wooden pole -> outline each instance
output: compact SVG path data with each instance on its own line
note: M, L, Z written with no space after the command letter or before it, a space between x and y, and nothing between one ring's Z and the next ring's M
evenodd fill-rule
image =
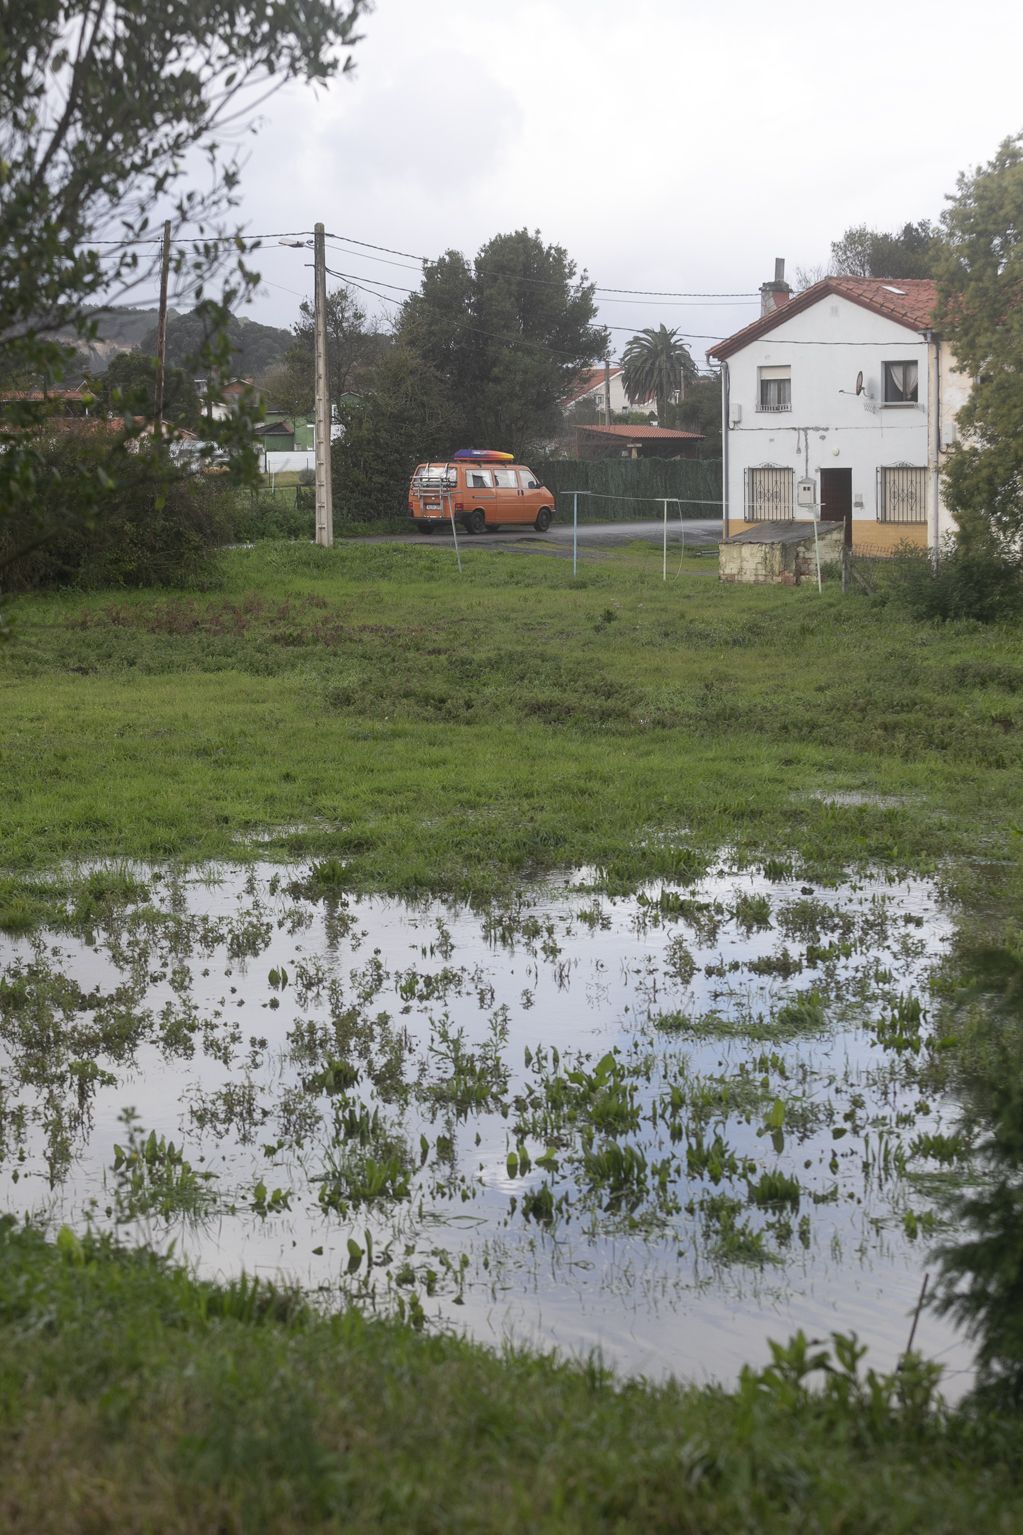
M162 421L165 404L165 386L167 339L167 320L171 227L171 221L164 221L157 335L157 358L155 388L155 419L153 425L154 443L159 444L162 436Z
M604 369L604 403L605 425L609 427L612 423L611 402L610 363L609 358L605 358Z
M331 483L331 414L327 352L327 312L325 246L325 226L318 222L315 226L314 249L314 325L315 347L315 467L316 543L324 547L333 546L332 488Z

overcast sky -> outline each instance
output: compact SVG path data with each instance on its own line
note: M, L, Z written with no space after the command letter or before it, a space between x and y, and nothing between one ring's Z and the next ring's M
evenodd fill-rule
M524 226L561 245L598 286L751 296L784 256L788 275L827 262L831 242L856 223L887 229L939 215L959 173L989 159L1003 138L1023 129L1023 7L1018 0L888 0L885 5L814 0L732 0L728 5L672 0L379 0L364 25L354 74L319 93L296 86L274 98L248 145L241 214L250 231L308 230L320 219L332 234L431 257L452 246L472 256L489 237ZM756 300L628 300L605 296L599 310L618 350L636 329L663 321L691 335L694 356L759 313ZM256 319L289 326L312 283L303 251L273 248L255 262L268 280L249 312ZM403 295L382 285L418 286L415 264L375 251L332 243L327 264L398 300ZM367 307L384 317L395 306L366 295Z

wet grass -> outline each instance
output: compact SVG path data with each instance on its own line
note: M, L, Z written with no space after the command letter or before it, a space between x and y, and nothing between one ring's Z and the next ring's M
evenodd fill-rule
M833 869L866 859L922 868L947 855L1003 854L1005 829L1023 814L1022 704L1015 674L1015 638L999 631L925 627L835 593L728 588L689 572L664 586L655 570L608 563L573 578L562 563L468 555L462 579L443 550L349 546L333 551L266 545L229 554L225 590L208 596L121 593L24 599L14 608L15 635L1 653L5 790L0 816L7 872L0 894L0 921L17 928L35 920L45 896L9 876L49 870L62 859L226 856L250 845L272 855L310 858L336 887L493 893L527 874L588 863L619 889L655 876L686 881L694 853L728 843L748 854ZM826 803L821 788L861 795L859 803ZM753 908L751 925L778 919Z
M1014 1531L1023 1521L1023 1496L1016 1471L1023 1448L1018 1421L985 1422L934 1407L934 1375L917 1363L893 1375L875 1374L852 1337L775 1344L769 1362L749 1370L735 1390L616 1382L595 1359L577 1366L522 1352L497 1355L448 1336L423 1337L404 1325L367 1320L354 1310L324 1319L293 1294L246 1280L223 1286L197 1282L156 1256L62 1233L54 1245L0 1217L0 1524L12 1532L149 1530L170 1535L198 1530L396 1532L534 1530L569 1535L630 1530L786 1534L811 1528L955 1534L966 1528Z

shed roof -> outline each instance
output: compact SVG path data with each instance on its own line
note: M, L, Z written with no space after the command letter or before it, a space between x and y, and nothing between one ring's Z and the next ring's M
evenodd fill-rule
M723 360L804 310L831 295L839 296L916 331L930 329L937 300L937 284L931 279L890 279L859 277L829 277L809 287L778 308L761 317L710 349L707 355Z
M609 426L585 425L578 428L582 432L631 441L669 441L703 441L703 434L699 433L644 425L615 425Z
M726 544L775 544L799 542L813 538L814 523L810 521L785 520L785 521L764 522L722 541ZM823 533L842 528L843 523L834 521L819 521L817 525L818 532Z

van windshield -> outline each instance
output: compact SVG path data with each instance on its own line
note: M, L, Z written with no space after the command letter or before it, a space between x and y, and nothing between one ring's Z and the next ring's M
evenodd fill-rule
M415 472L414 481L415 486L424 488L435 487L454 487L457 483L457 469L447 464L425 464L419 466Z

